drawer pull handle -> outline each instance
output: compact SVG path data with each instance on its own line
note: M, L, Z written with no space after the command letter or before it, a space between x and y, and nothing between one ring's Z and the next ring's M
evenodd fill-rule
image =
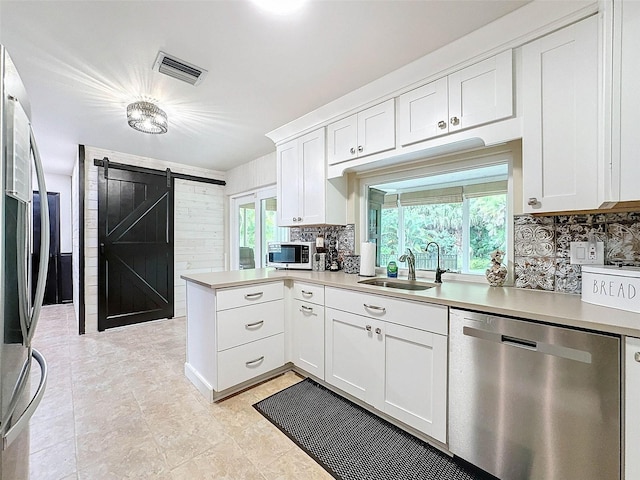
M262 321L259 321L248 324L245 325L245 328L250 329L256 327L260 328L264 323L264 320L260 320Z
M366 304L363 304L366 309L378 311L384 313L386 312L386 309L387 308L374 305L369 305L365 303Z
M245 294L244 297L245 299L250 300L254 299L259 298L263 295L263 292L257 292L255 293Z
M312 313L314 308L306 306L303 305L302 304L300 312L301 310L304 313Z
M313 292L302 290L301 291L302 295L311 297L312 295L313 297Z
M250 367L259 363L263 361L264 360L264 356L262 356L258 358L250 361L245 362L246 367Z

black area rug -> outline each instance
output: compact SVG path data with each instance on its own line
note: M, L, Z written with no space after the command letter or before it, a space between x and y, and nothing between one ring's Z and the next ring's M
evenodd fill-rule
M492 477L475 470L472 466L451 458L438 450L311 380L306 379L255 404L257 410L297 444L335 478L345 480L483 480Z

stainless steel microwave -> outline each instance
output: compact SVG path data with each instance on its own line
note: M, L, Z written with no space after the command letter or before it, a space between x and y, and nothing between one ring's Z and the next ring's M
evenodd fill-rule
M311 270L313 253L315 246L315 242L268 242L267 266L283 269L294 269Z

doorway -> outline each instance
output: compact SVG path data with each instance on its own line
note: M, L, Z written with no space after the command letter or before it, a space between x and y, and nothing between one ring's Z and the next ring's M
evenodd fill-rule
M98 330L165 318L172 318L174 314L173 276L174 272L174 209L173 178L170 173L143 169L134 167L129 171L124 165L116 167L105 162L98 177Z
M265 258L268 242L275 241L288 241L288 228L277 227L277 203L275 187L269 187L255 192L231 198L231 236L230 240L231 248L231 270L261 268L266 266Z

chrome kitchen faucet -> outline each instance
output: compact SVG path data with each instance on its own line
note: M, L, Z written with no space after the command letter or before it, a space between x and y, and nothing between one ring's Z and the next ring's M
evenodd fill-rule
M416 280L415 267L415 257L411 250L412 249L407 248L408 254L404 254L398 258L400 262L407 262L408 268L408 280Z

